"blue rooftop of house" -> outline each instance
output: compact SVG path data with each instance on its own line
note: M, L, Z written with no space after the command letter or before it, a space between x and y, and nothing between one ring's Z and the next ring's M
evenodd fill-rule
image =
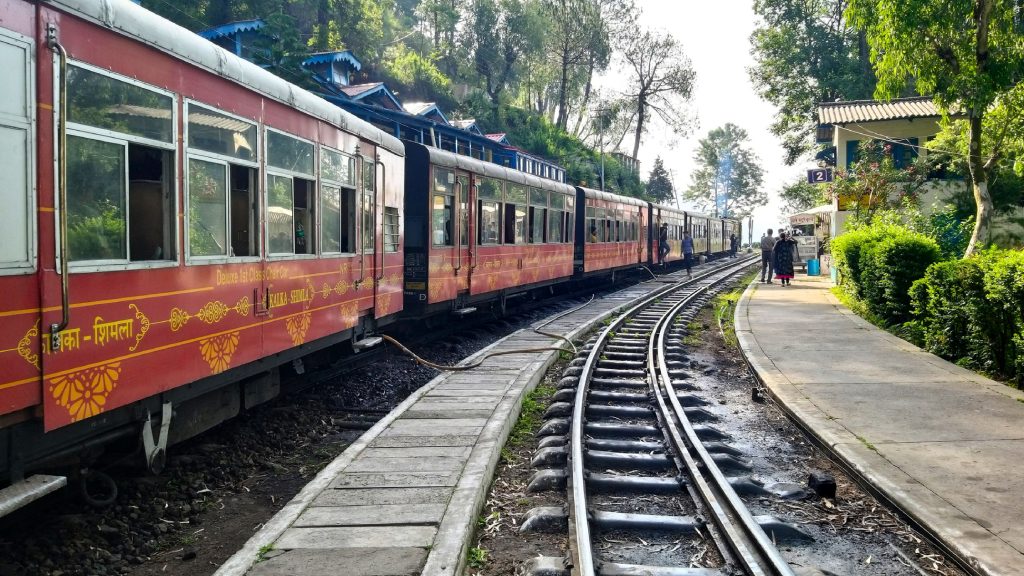
M301 64L305 67L326 63L345 63L349 65L356 71L360 71L362 67L361 62L348 50L343 51L325 52L314 54L305 59Z
M198 35L211 41L220 38L225 37L244 32L257 31L265 27L266 23L261 19L252 19L224 24L198 32Z

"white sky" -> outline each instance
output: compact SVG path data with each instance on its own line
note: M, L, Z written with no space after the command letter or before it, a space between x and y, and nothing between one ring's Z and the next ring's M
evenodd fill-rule
M756 154L764 171L764 188L769 198L769 204L754 211L754 241L769 227L777 229L782 217L778 192L783 185L806 173L813 165L807 162L788 167L783 163L784 153L778 138L770 133L769 127L776 113L775 107L759 98L751 84L746 68L753 64L749 39L756 23L751 0L720 0L713 2L700 2L693 0L636 0L642 11L641 24L644 28L670 32L680 41L696 72L696 84L691 104L699 124L690 136L676 140L674 147L663 126L655 126L645 135L640 147L641 175L645 179L659 154L672 174L677 191L688 187L695 164L692 159L699 140L711 130L730 122L746 130L750 138L749 146ZM602 83L610 87L621 82L625 73L614 61ZM633 138L630 134L622 144L626 152L631 152Z

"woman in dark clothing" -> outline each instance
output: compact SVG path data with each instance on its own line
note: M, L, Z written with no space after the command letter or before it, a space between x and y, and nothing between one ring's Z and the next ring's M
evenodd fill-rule
M775 276L781 280L783 286L789 286L794 275L793 258L795 243L786 232L781 232L779 241L775 245L772 252Z

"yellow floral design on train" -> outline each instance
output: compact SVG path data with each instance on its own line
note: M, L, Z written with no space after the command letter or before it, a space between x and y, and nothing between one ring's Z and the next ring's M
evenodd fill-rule
M109 396L116 386L121 372L120 361L51 378L49 390L57 405L67 409L72 421L76 422L96 415L102 412Z
M172 331L178 331L188 323L191 318L195 317L208 324L213 324L221 321L232 310L244 317L248 316L251 308L250 300L247 296L243 296L234 305L230 307L220 301L212 301L207 303L197 312L193 315L187 311L176 307L171 310L170 321Z
M303 314L286 319L286 328L291 338L294 345L298 346L305 342L305 337L311 323L311 314L308 312L301 313Z
M238 347L240 332L236 331L228 334L219 335L211 338L200 340L199 344L201 356L210 366L212 374L218 374L230 368L232 356Z
M20 356L36 368L40 369L39 355L34 352L30 344L34 338L38 337L40 321L38 319L34 326L26 332L26 333L19 341L17 345L17 351Z

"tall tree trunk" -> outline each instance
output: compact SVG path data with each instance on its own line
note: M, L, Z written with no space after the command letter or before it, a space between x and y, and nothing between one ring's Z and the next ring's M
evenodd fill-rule
M561 76L559 90L559 108L556 123L557 126L565 131L567 124L567 98L568 70L569 66L568 59L568 48L564 48L562 53L561 64Z
M646 104L645 98L642 93L638 98L637 105L637 125L635 133L634 145L632 155L634 159L638 159L638 153L645 122Z
M965 258L984 248L988 238L992 215L994 211L993 203L987 180L988 172L981 156L981 144L982 114L976 110L974 110L969 121L970 125L969 142L969 165L971 174L972 186L976 207L976 215L975 224L971 239L965 253Z
M592 51L589 60L587 79L582 102L572 134L577 137L579 137L581 129L587 109L592 88L592 83L595 65L595 56Z

